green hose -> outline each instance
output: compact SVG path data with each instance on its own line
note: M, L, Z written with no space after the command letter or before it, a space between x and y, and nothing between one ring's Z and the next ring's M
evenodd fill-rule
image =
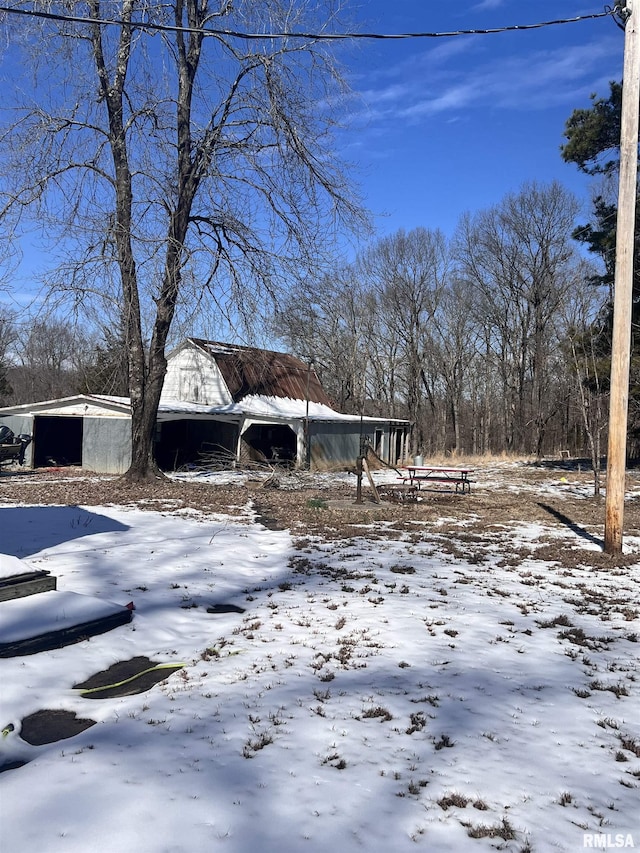
M142 671L121 681L110 684L92 688L82 689L80 691L81 695L85 696L100 692L104 692L121 687L134 681L151 672L167 669L176 670L183 668L188 663L182 662L174 664L159 664Z

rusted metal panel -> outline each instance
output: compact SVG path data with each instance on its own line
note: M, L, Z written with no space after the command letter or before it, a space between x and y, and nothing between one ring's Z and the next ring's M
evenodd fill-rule
M289 354L236 345L233 345L193 338L192 341L214 359L236 403L248 395L257 395L304 400L331 406L332 402L324 390L314 370L299 359Z

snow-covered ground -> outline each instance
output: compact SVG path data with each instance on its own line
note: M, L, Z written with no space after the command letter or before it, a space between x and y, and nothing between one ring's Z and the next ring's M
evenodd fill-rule
M26 568L47 569L58 578L58 588L137 607L132 623L62 649L0 660L0 763L28 762L0 775L0 850L15 853L87 853L91 851L276 853L378 851L573 851L595 846L640 846L640 566L600 569L588 566L589 541L562 530L570 545L585 549L585 566L571 569L516 554L519 545L559 531L531 525L509 530L513 559L501 548L471 554L461 526L459 542L420 527L400 535L364 518L358 539L294 541L290 532L265 529L247 504L245 515L233 517L115 507L0 506L0 551L21 558ZM140 655L184 667L143 694L90 701L72 687L111 665ZM73 738L31 747L20 738L21 720L41 709L72 711L97 723Z

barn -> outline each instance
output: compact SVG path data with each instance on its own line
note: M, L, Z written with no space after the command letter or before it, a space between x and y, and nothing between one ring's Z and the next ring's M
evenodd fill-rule
M167 370L156 424L155 453L160 468L168 471L216 457L243 462L258 461L327 470L352 466L359 452L361 437L366 436L381 458L392 465L407 457L408 422L403 420L363 417L335 412L312 366L289 354L189 337L167 356ZM131 412L128 398L99 395L80 395L62 399L0 408L0 421L16 433L30 433L34 438L27 451L26 464L36 467L73 465L101 473L125 473L131 461Z

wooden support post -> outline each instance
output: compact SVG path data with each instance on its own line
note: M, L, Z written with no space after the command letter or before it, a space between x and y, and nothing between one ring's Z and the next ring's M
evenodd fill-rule
M381 500L367 462L364 457L362 460L362 467L366 473L369 483L373 493L374 502L380 504Z
M611 373L611 390L607 468L605 523L605 551L610 554L622 553L622 546L626 468L626 449L630 358L636 197L637 193L638 128L640 93L640 0L626 0L626 15L622 103L619 187L616 244L616 255Z

